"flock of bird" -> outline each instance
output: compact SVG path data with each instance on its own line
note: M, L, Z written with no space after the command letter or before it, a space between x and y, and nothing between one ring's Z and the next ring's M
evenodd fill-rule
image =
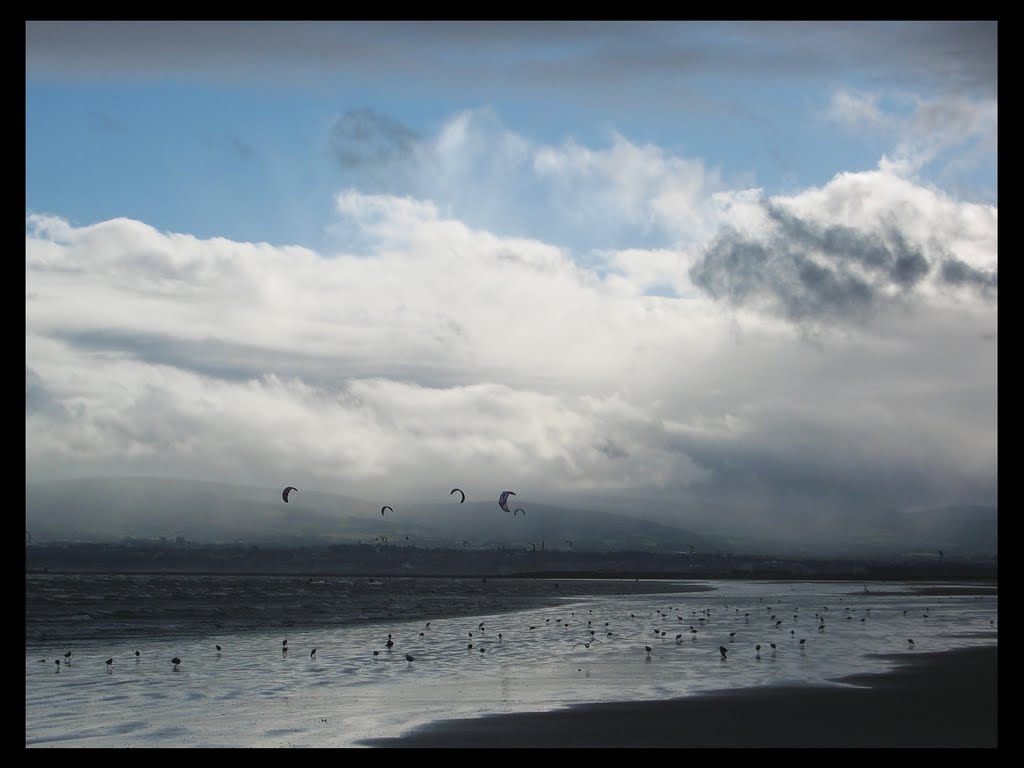
M660 625L674 616L677 622L686 624L691 641L697 642L699 633L705 631L716 617L718 609L707 608L691 610L688 618L678 608L670 607L668 611L655 610L654 615L658 623L653 630L653 636L664 641L669 633ZM594 628L593 619L587 619L585 626L586 635L580 640L577 636L568 648L571 652L580 647L589 650L593 644L603 645L612 641L616 634L611 628L611 621L605 621L600 629ZM767 623L751 629L749 633L754 635L766 632L781 632L784 619L776 618L782 606L767 605L764 610L768 615ZM582 619L577 619L575 611L570 611L570 619L545 619L544 626L561 627L565 630L583 628ZM805 651L807 641L805 637L796 638L796 628L799 618L799 607L793 607L792 626L788 633L790 640L801 653ZM730 620L726 625L731 626L738 620L745 626L750 626L752 614L749 610L742 613L734 606L732 614L728 612L729 605L725 605L723 611ZM727 661L732 645L736 643L738 630L730 630L726 642L718 646L721 661ZM826 614L830 609L826 606L814 614L814 625L819 633L826 630ZM60 658L54 660L59 673L62 665L71 667L73 652L69 650ZM474 643L474 632L469 630L467 650L475 649L481 654L486 653L487 647ZM383 642L384 652L390 654L396 646L394 635L388 632ZM170 661L173 671L179 671L183 662L181 656L174 656ZM754 658L761 659L762 643L753 643ZM769 641L767 645L773 658L779 647L776 641ZM281 655L286 658L289 652L288 639L281 642ZM844 612L837 612L848 620L853 620L853 609L846 607ZM646 643L643 647L648 661L655 649ZM114 657L105 660L107 672L113 673ZM427 621L417 638L424 638L432 623ZM404 658L411 667L417 656L404 652ZM485 622L481 621L475 627L482 637L486 631ZM644 618L631 611L628 622L634 623ZM675 645L682 645L684 632L674 634ZM215 653L219 657L225 649L219 644L214 644ZM315 661L318 647L309 649L309 658ZM866 608L859 621L864 622L870 614L871 608ZM913 638L906 638L907 648L912 649L916 646ZM529 624L527 633L539 628L541 624ZM503 643L504 634L500 632L495 636L498 643ZM382 654L380 649L373 649L372 655L375 659ZM141 650L135 650L134 655L137 662L141 659ZM930 615L925 611L922 616L926 621ZM600 630L604 639L597 636Z

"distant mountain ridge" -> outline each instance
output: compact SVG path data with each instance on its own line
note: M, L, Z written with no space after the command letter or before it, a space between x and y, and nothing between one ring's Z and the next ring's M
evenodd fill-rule
M26 526L37 540L114 540L124 538L177 538L200 542L231 541L314 543L373 542L386 537L388 543L411 543L420 546L462 546L474 548L507 546L564 549L632 549L685 552L690 545L703 550L709 543L692 531L607 512L573 509L517 500L509 508L524 508L525 513L507 513L498 508L497 499L459 503L457 495L444 503L390 504L394 509L380 515L381 503L348 496L297 489L285 504L280 489L162 478L134 477L68 480L27 486Z
M526 510L517 515L501 511L495 498L478 499L470 491L464 504L442 488L434 499L414 504L367 499L300 488L284 503L280 488L154 477L78 479L26 484L26 526L35 540L117 541L126 538L177 538L204 543L239 542L290 544L372 543L383 542L429 547L572 549L592 551L637 550L655 552L719 552L838 556L907 553L952 557L995 557L998 551L998 516L996 507L957 505L901 512L867 511L841 530L815 531L809 524L772 536L766 527L756 532L724 511L698 518L680 510L679 525L644 518L624 503L624 513L574 505L533 503L527 496L514 496L510 508ZM394 509L381 516L381 505L389 503Z

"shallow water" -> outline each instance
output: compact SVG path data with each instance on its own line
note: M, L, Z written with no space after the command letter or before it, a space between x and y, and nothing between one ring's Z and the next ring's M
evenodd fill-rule
M914 594L923 584L806 582L438 579L320 579L311 583L291 577L157 577L38 576L27 581L26 742L28 746L134 747L357 746L361 739L392 736L433 720L508 712L545 710L585 702L662 699L715 689L786 684L831 685L845 675L883 672L893 663L879 654L910 654L997 643L997 594ZM143 605L140 595L177 595L164 601L176 607L161 611L158 597ZM70 649L71 664L54 665ZM177 655L183 660L177 672L169 660Z

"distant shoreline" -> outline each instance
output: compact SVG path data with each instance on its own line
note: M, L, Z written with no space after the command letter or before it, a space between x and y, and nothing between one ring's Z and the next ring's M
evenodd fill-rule
M688 580L727 579L759 581L944 582L997 582L999 564L993 559L949 559L906 557L810 557L710 552L690 555L673 552L560 550L530 552L505 549L439 549L408 546L332 545L315 547L92 543L88 541L26 545L25 564L27 574L168 574L256 576L271 575L306 577L398 577L574 579L633 579Z
M741 575L714 576L698 575L686 572L578 572L568 571L508 573L437 573L266 571L189 570L185 569L151 570L113 569L61 569L49 570L27 569L25 575L172 576L249 577L328 578L368 578L379 579L402 578L431 579L493 579L498 580L521 579L554 580L619 580L692 581L712 580L725 581L791 582L828 582L875 583L883 581L895 584L905 583L940 582L937 586L916 591L922 594L974 593L979 589L987 594L998 591L998 578L994 576L973 576L960 578L932 579L909 575L883 579L858 575L798 576L771 576L753 577ZM954 582L948 586L941 585L943 581Z

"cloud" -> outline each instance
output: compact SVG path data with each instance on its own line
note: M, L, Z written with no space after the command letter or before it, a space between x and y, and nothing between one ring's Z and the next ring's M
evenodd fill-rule
M966 285L972 285L987 293L997 287L997 275L993 272L987 272L976 269L956 258L949 258L942 262L940 276L946 282L955 286Z
M891 118L884 114L879 107L879 95L855 93L844 90L840 90L832 95L830 103L826 111L826 116L831 120L851 130L862 128L872 129L877 128L884 129L888 127Z
M675 79L710 74L722 78L829 76L852 71L864 80L884 81L904 87L939 86L949 91L995 94L997 79L997 21L918 22L601 22L459 21L455 22L295 21L140 21L80 22L35 20L26 22L26 68L29 78L113 76L127 78L167 76L301 84L313 80L335 80L341 75L372 81L393 74L447 83L464 93L472 87L474 100L497 87L542 89L570 99L608 94L608 84L659 85L667 75Z
M959 238L995 244L994 209L956 202L936 192L916 188L886 172L841 175L820 190L813 190L792 198L764 198L759 205L763 215L757 227L727 227L718 233L689 272L693 283L715 298L734 305L757 307L798 323L829 324L863 323L885 306L935 295L950 286L981 287L981 297L992 301L996 270L994 258L972 267L948 251L942 231L954 233L949 221L982 218L989 212L988 222L970 231L957 233ZM976 259L978 251L966 242L963 248L964 258Z
M31 416L35 414L48 414L63 417L65 413L60 403L47 388L42 378L31 368L26 365L26 386L25 390L26 398L26 415Z
M995 93L988 96L943 92L927 98L914 94L890 90L867 93L840 90L833 93L825 116L851 133L882 136L892 143L892 148L879 159L878 168L884 172L914 179L926 172L948 186L968 171L980 168L993 171L998 145L998 107Z
M662 246L698 242L714 230L718 208L708 197L727 188L718 171L697 159L680 157L651 144L639 145L612 131L604 148L591 149L570 138L558 144L536 143L505 127L491 108L463 110L443 123L433 137L416 138L392 118L373 112L372 119L362 112L346 123L347 136L366 136L342 142L350 170L361 172L344 180L363 193L428 201L440 215L501 235L530 237L561 245L572 245L578 258L593 250ZM346 244L357 233L343 228L335 241ZM378 165L387 172L373 173Z
M460 111L429 137L414 137L384 112L350 112L339 136L351 179L333 196L332 247L318 250L162 231L139 220L116 218L80 227L56 215L26 214L26 456L29 478L111 473L168 474L251 483L282 476L294 485L366 497L418 498L441 477L467 478L485 488L514 487L535 500L574 492L606 506L611 499L659 500L644 513L679 518L700 509L731 510L779 525L816 514L838 524L859 509L995 500L997 422L995 360L998 233L996 207L969 203L886 169L838 175L826 184L783 197L732 185L706 163L613 133L598 148L574 139L539 144L505 127L490 109Z
M348 110L339 117L331 131L330 144L342 168L351 168L386 165L404 160L412 151L413 146L419 139L418 135L393 117L368 109Z
M859 500L894 504L927 497L982 498L995 484L995 346L980 339L994 332L994 214L876 172L843 178L794 198L720 197L716 209L734 228L712 238L704 255L666 249L607 251L592 266L541 240L501 236L447 217L429 200L346 190L337 196L338 221L359 235L360 249L332 254L168 233L125 218L79 228L57 217L29 215L26 222L27 469L30 476L104 473L170 474L250 482L280 475L314 488L365 496L417 497L439 477L468 478L485 487L514 484L536 499L566 493L665 499L658 514L670 517L711 502L783 516L818 499L836 515ZM810 348L789 322L824 318L849 329ZM783 284L813 262L834 282ZM856 275L870 300L841 298ZM679 298L643 295L665 281ZM752 254L778 259L775 271L766 270ZM869 305L873 316L849 325Z

